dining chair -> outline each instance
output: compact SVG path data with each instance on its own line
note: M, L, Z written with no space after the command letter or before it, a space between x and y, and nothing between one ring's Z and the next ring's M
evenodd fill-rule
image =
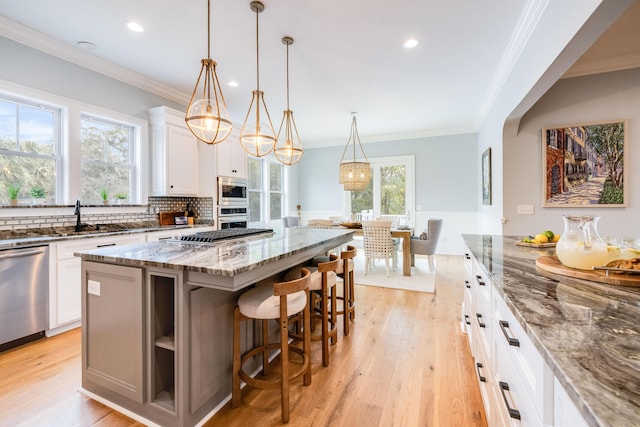
M376 220L372 221L363 221L362 225L364 241L365 263L365 270L364 274L367 275L369 271L373 260L378 259L385 259L385 264L387 277L389 277L389 261L391 258L394 272L397 267L397 252L396 245L391 236L391 221L381 221Z
M297 216L286 216L282 218L284 228L288 228L296 227L300 225L299 219Z
M423 255L427 255L428 257L429 268L430 272L435 272L435 264L434 257L441 232L443 221L442 219L432 218L427 220L427 227L423 234L424 238L412 238L410 243L411 261L411 266L415 266L415 254Z
M326 219L309 219L307 223L306 227L311 228L319 228L328 229L333 227L333 221Z

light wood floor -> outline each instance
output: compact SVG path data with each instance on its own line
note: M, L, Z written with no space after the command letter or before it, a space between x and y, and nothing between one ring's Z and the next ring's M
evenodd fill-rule
M341 329L339 343L331 348L330 367L321 367L319 342L314 344L312 385L304 388L299 380L291 389L291 426L342 426L487 426L466 337L459 330L460 305L463 297L463 257L451 256L437 256L438 273L435 294L430 294L362 286L356 286L357 307L356 318L350 337L343 337ZM75 330L0 354L0 426L139 426L142 425L80 394L80 330ZM241 408L231 409L228 404L204 425L209 426L260 426L281 425L278 390L257 391L246 387L243 392L243 402Z

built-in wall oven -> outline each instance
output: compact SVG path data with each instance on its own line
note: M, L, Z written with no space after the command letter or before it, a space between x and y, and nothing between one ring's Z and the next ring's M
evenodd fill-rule
M246 206L242 207L238 206L233 207L229 206L218 206L218 229L239 228L247 228L248 220L248 209Z

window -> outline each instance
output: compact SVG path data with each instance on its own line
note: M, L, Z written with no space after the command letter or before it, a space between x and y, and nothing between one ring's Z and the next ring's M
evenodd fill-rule
M57 193L57 178L60 174L60 147L61 109L6 97L0 97L0 168L4 190L1 194L3 204L8 204L9 199L8 190L10 186L19 189L18 199L37 199L41 202L46 201L55 201Z
M284 166L272 158L257 158L249 157L248 161L249 221L251 223L267 223L280 220L283 217L285 196L284 191Z
M411 217L412 213L413 199L413 156L401 156L403 157L370 159L372 178L365 190L346 192L348 213L358 213L371 210L373 217L388 216L406 216Z
M249 222L260 222L262 214L262 163L260 159L249 157L248 160L248 193L249 215Z
M85 201L112 200L116 198L127 199L132 193L132 179L135 168L134 155L134 127L84 115L81 118L81 199Z

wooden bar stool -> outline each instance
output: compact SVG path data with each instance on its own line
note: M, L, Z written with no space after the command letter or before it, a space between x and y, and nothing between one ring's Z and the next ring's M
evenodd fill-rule
M322 341L322 363L326 368L329 364L329 341L333 345L337 343L337 295L336 290L337 276L335 272L341 260L335 255L330 255L329 261L318 263L317 266L305 267L311 271L309 290L309 298L311 309L311 341ZM301 328L297 328L295 333L289 333L293 338L298 340L303 337L299 332ZM321 324L321 329L320 334L314 333L315 327L315 322L319 320ZM302 320L300 315L297 315L290 319L290 324L297 323ZM295 269L290 275L296 275Z
M348 244L347 250L340 253L340 261L336 270L337 278L338 282L342 282L342 296L338 296L337 299L342 301L342 310L336 311L336 315L343 315L343 331L344 335L349 335L350 331L350 326L349 321L355 320L355 301L354 278L354 259L357 254L357 248ZM312 261L312 265L317 265L320 263L330 261L330 258L326 256L315 257Z
M357 254L357 248L348 244L346 251L342 251L340 256L341 260L342 268L338 268L337 273L343 282L343 330L344 335L349 335L350 331L350 321L355 320L355 292L354 259Z
M258 286L242 294L234 311L232 382L232 407L237 408L241 403L241 380L250 386L263 389L280 388L281 396L281 415L283 423L288 423L290 414L289 395L289 382L303 375L303 385L309 385L311 381L310 346L310 310L307 298L311 274L308 269L302 268L302 277L289 281L275 283L271 286L267 285ZM241 347L240 325L242 320L260 319L262 323L262 344L254 347L241 354ZM303 349L289 345L289 318L294 315L303 312ZM261 353L262 357L262 374L265 378L251 377L243 368L246 361ZM281 370L279 378L269 377L269 351L280 349L280 364ZM269 343L268 321L272 319L279 321L280 342ZM299 360L290 360L290 352L296 353ZM290 361L294 369L290 365Z

